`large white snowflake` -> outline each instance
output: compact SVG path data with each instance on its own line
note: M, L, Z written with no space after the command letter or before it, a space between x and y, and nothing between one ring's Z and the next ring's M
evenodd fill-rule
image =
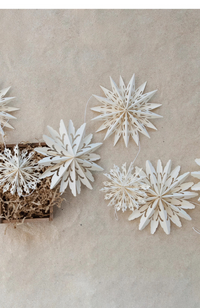
M194 171L196 172L191 172L191 175L196 178L200 179L200 171ZM200 189L200 182L199 182L193 186L192 187L191 189L197 191L199 191ZM195 159L195 163L196 162L199 167L200 165L200 159ZM197 200L200 201L200 198Z
M101 87L106 97L101 97L94 95L97 100L102 103L102 106L91 108L94 111L101 113L101 115L97 116L92 120L100 120L104 122L97 131L98 132L107 129L107 132L105 136L104 140L114 133L115 133L114 146L122 135L127 148L128 144L130 135L134 140L137 145L139 144L139 132L150 138L145 126L153 129L157 128L148 120L155 118L161 118L161 116L150 111L162 105L160 104L148 103L157 90L143 94L146 84L146 82L139 87L139 88L135 90L135 79L134 74L126 88L121 75L120 78L120 86L118 87L110 76L112 92L108 90L103 87Z
M3 186L3 192L10 190L11 194L15 194L16 191L20 197L24 191L27 195L28 194L35 189L37 184L39 181L39 172L40 168L36 161L33 159L34 151L27 153L29 152L25 149L20 152L18 145L16 145L13 150L14 152L14 156L9 148L4 148L4 153L0 153L0 185Z
M19 108L7 106L7 104L11 102L14 98L15 97L5 97L6 94L10 88L11 87L4 89L0 91L0 132L4 137L4 132L3 128L6 127L13 129L13 127L8 123L9 119L15 119L17 118L13 116L8 113L14 111L19 110Z
M128 208L133 211L135 208L139 208L139 206L144 204L146 196L145 190L149 187L143 181L144 176L141 176L141 170L136 170L138 171L133 172L134 168L132 162L130 165L127 172L126 163L122 165L121 171L118 166L114 165L114 168L110 170L110 174L104 174L110 181L104 182L105 187L100 190L106 192L105 199L110 201L108 206L114 206L117 211L121 210L124 212Z
M69 121L68 132L63 121L61 119L59 133L49 126L48 129L52 137L52 139L44 134L43 138L48 147L35 148L36 151L47 156L38 162L43 166L51 166L39 177L42 178L53 176L51 182L51 190L60 182L60 192L63 193L69 184L69 186L74 196L81 191L81 183L82 183L89 188L92 189L90 181L94 181L91 171L99 171L104 170L93 161L99 160L101 157L93 152L103 144L101 143L90 143L93 136L92 133L85 137L84 135L86 124L83 124L76 132L72 121Z
M132 220L136 218L141 217L139 226L139 230L144 229L150 222L151 226L151 231L152 235L156 230L159 222L166 234L170 234L170 220L179 227L181 227L181 222L179 217L181 217L191 221L191 217L186 213L184 209L193 209L195 206L185 199L190 199L197 196L197 194L187 190L194 184L191 182L183 183L190 173L190 172L185 173L179 176L180 166L178 166L171 172L171 161L170 159L163 170L161 160L158 160L157 165L157 170L155 170L150 161L146 161L146 174L143 170L140 174L146 177L145 183L150 186L146 191L147 197L146 204L137 209L130 215L129 220Z

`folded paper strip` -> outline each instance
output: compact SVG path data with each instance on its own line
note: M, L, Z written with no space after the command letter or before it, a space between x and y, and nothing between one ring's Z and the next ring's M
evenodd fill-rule
M44 134L43 138L47 145L47 147L34 148L37 152L42 154L46 157L39 161L40 165L49 167L40 177L41 179L47 177L52 176L51 183L52 190L56 185L60 184L60 192L63 193L69 185L73 195L75 196L81 192L81 183L91 189L92 189L90 182L95 181L91 171L102 171L103 169L94 162L100 159L100 156L93 152L100 147L103 143L90 143L94 135L90 134L84 138L86 124L84 123L76 132L72 120L69 121L68 131L62 119L60 123L59 133L49 126L48 129L52 137L52 139Z
M191 175L196 178L200 179L200 171L194 171L196 172L191 172ZM199 182L193 186L192 189L192 190L199 191L200 189L200 182ZM196 162L199 167L200 165L200 159L195 159L195 163ZM197 200L200 201L200 198Z
M135 76L133 75L127 87L125 85L121 76L120 77L120 84L119 88L111 78L110 79L111 81L112 91L108 90L103 87L101 87L106 97L94 96L102 105L90 109L101 114L93 119L103 121L103 123L97 131L98 132L107 129L107 132L105 136L104 140L114 133L115 133L114 144L115 145L122 135L125 145L127 148L128 146L130 135L138 146L139 144L139 132L150 138L149 134L146 129L145 126L156 130L156 127L148 120L156 118L161 118L161 116L150 111L160 107L162 104L150 103L149 104L149 100L153 97L157 90L148 93L144 93L146 82L139 87L140 88L135 89Z

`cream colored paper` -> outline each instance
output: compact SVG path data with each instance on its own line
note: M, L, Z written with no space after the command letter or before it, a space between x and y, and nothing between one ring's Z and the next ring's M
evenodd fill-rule
M10 190L11 194L18 194L20 197L22 194L26 195L32 192L36 187L37 183L39 183L39 173L40 167L37 163L32 157L35 153L33 151L29 153L26 149L20 150L17 144L13 149L13 154L9 148L5 148L3 153L0 153L0 186L3 186L3 192Z
M13 127L7 122L11 119L15 119L17 118L10 114L10 112L11 112L19 110L19 108L8 106L6 105L8 104L15 98L13 97L7 97L6 95L10 88L11 87L9 87L0 91L0 133L3 137L5 135L4 131L4 127L10 128L13 129Z
M145 192L149 186L144 182L145 176L141 176L142 170L138 170L134 172L134 167L132 163L130 165L127 169L126 164L125 162L120 169L116 164L108 174L104 174L110 181L104 181L103 183L105 187L102 188L101 191L106 193L105 200L110 200L107 206L114 206L116 211L122 210L122 213L128 209L133 211L135 207L137 209L142 205L144 205L147 196Z
M75 196L81 192L81 183L88 187L89 189L93 189L90 183L94 181L91 171L103 171L102 167L98 166L95 162L101 157L93 152L100 147L103 143L91 143L93 135L91 134L84 136L86 124L84 123L76 132L72 121L70 119L68 128L67 130L62 119L60 123L59 133L49 126L48 129L52 137L51 138L43 134L43 138L47 145L47 147L41 147L35 148L35 151L44 155L45 157L37 163L42 166L50 166L40 177L40 179L52 176L51 185L52 189L59 184L60 186L60 192L64 193L65 189L69 186L73 195Z
M145 204L138 209L134 209L132 214L128 218L130 221L140 217L139 230L143 230L150 222L151 234L154 234L159 224L160 224L166 234L170 234L170 228L171 222L175 224L180 228L182 225L179 217L183 218L187 220L191 220L191 218L184 209L194 209L195 205L187 200L195 197L199 194L189 191L193 184L193 182L185 182L190 173L186 171L183 175L179 175L180 171L180 166L178 166L172 170L172 163L170 159L164 167L159 159L158 161L156 170L153 166L150 161L146 161L146 172L142 171L137 167L136 169L144 179L145 182L148 187L146 191L147 197L145 200Z
M139 145L139 132L146 136L150 138L149 134L146 129L145 126L156 130L156 127L148 119L160 118L163 117L151 111L161 106L161 104L149 103L149 100L153 97L156 92L156 90L148 93L144 93L146 82L136 89L135 88L135 75L133 75L127 87L125 85L123 80L120 75L119 88L110 76L112 91L108 90L105 87L101 87L106 97L102 97L95 95L94 96L98 101L102 103L102 106L94 107L90 109L101 114L93 119L103 121L103 123L97 131L98 132L107 129L107 131L104 140L106 139L115 132L114 145L118 142L119 138L122 136L124 140L125 146L128 147L129 139L131 136L136 144Z

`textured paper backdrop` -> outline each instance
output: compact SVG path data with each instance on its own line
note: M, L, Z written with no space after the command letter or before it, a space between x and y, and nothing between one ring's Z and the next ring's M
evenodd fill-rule
M141 135L141 152L135 164L144 168L146 159L150 159L154 165L159 157L164 164L171 158L174 166L181 165L181 172L199 170L193 159L200 157L200 10L16 10L0 10L0 65L1 73L0 88L12 86L9 94L16 97L15 106L20 106L20 111L15 112L17 119L9 122L15 127L15 131L7 130L7 142L33 141L42 140L42 133L48 134L46 127L49 123L57 131L61 117L67 125L70 118L78 128L83 122L86 103L92 94L103 95L99 85L110 88L109 75L118 83L120 73L127 84L133 73L136 73L136 86L148 81L146 91L159 90L151 101L163 104L157 111L164 119L152 120L158 131L149 130L151 139ZM200 206L188 212L194 220L188 221L182 219L183 227L179 228L172 224L171 235L167 236L160 227L155 235L150 235L149 225L143 232L138 230L139 221L128 222L129 213L118 213L119 220L115 221L113 208L108 208L103 193L99 192L104 179L103 173L96 173L92 191L83 186L81 194L75 198L68 189L65 195L67 201L62 204L62 209L57 209L53 223L34 223L21 226L16 229L8 228L4 236L5 226L0 225L0 265L0 308L72 308L76 307L91 308L200 308L200 236L192 230L193 225L200 228ZM130 163L136 156L138 149L132 139L127 150L122 139L114 148L112 135L97 152L101 155L100 165L107 171L115 164ZM87 133L95 133L99 123L89 121L96 115L88 108L99 104L93 97L87 109ZM94 141L99 142L103 140L105 132L94 134Z

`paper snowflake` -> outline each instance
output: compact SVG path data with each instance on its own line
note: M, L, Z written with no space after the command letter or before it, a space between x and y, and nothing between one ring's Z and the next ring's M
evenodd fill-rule
M190 173L188 172L178 177L180 170L180 166L178 166L171 172L171 160L169 160L164 169L164 171L160 160L158 160L157 165L157 170L155 170L150 161L146 161L146 175L144 171L141 171L141 175L146 176L146 184L150 186L146 191L147 197L146 204L137 209L130 215L129 220L133 220L141 216L139 227L139 231L140 230L144 229L150 222L151 226L151 232L153 235L157 228L159 223L165 232L166 234L170 234L170 220L179 227L181 227L181 223L179 217L191 220L191 218L183 209L192 209L196 206L186 200L197 196L197 194L187 190L194 184L191 182L183 183Z
M91 110L101 113L101 115L97 116L92 120L100 120L104 122L97 131L98 132L107 129L107 132L105 136L104 140L114 133L115 133L114 146L122 135L125 143L126 148L128 146L129 138L131 135L137 145L139 144L139 132L150 138L145 126L156 130L156 127L148 120L155 118L161 118L161 116L150 111L162 105L160 104L147 103L153 96L157 90L143 94L146 84L146 82L139 87L139 88L135 90L135 79L134 74L126 88L121 76L120 77L120 86L118 87L110 76L112 92L108 90L103 87L101 87L106 97L101 97L94 95L97 100L102 103L102 106L91 108Z
M14 154L13 156L10 149L6 148L4 150L4 154L0 153L0 185L3 186L3 192L10 190L11 194L15 194L16 191L20 197L23 193L28 194L35 189L37 184L39 181L39 172L40 168L36 161L32 158L35 152L29 152L25 149L20 152L18 145L13 148Z
M14 111L19 110L19 108L7 106L7 104L11 102L14 98L15 97L4 97L10 88L11 87L4 89L0 91L0 132L4 137L4 132L3 128L6 127L13 129L13 127L8 123L9 119L15 119L17 118L13 116L8 113Z
M196 178L200 179L200 171L194 171L196 172L191 172L191 175ZM200 189L200 182L198 182L198 183L194 185L191 189L197 191L199 191ZM195 159L195 162L198 163L196 164L200 166L200 159ZM200 201L200 198L197 200Z
M122 165L121 171L118 166L114 165L114 168L110 170L110 174L104 174L110 181L104 182L105 187L100 190L106 192L105 199L110 201L108 206L114 206L117 211L121 210L124 212L129 208L130 210L134 210L134 208L139 208L140 205L145 203L145 199L146 195L144 190L149 187L143 181L143 177L141 177L141 170L137 170L137 172L133 172L134 168L132 162L130 165L127 172L126 163Z
M91 189L92 189L90 182L94 181L91 171L99 171L104 170L93 161L101 159L99 155L92 153L103 144L101 143L90 143L93 136L92 133L85 137L84 135L86 124L83 124L76 132L71 119L69 123L68 132L63 121L61 119L59 133L49 126L48 129L52 137L52 138L44 135L43 138L48 147L35 148L36 151L46 156L46 157L39 161L39 164L46 166L50 166L41 176L42 179L53 175L51 182L51 190L60 182L60 192L63 193L69 184L69 186L73 195L76 196L76 192L80 193L81 189L81 183Z

